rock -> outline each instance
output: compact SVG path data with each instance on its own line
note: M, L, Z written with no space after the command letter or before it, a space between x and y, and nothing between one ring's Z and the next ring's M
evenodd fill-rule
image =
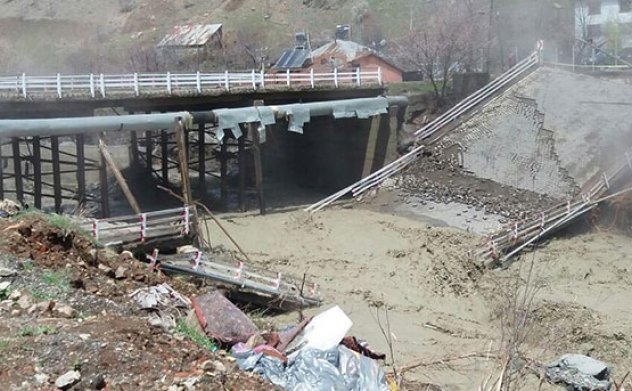
M2 267L0 267L0 277L12 277L18 274L17 273L15 270L14 270Z
M80 339L83 339L81 340L86 341L90 339L91 337L91 335L89 334L79 334Z
M50 376L46 374L38 373L40 374L35 374L34 377L36 384L40 385L41 386L49 383L50 379Z
M102 273L111 278L114 278L115 276L113 269L108 266L103 264L100 264L99 263L98 268Z
M196 384L199 383L200 379L199 377L190 377L183 381L182 383L186 389L187 390L195 390L196 388Z
M0 210L1 210L9 214L9 215L13 215L19 212L21 208L20 205L15 202L8 199L3 199L5 200L0 201Z
M191 245L185 245L177 248L177 253L179 254L183 254L194 253L200 250L197 248Z
M58 378L55 382L55 386L61 390L65 390L69 389L74 385L78 383L81 379L81 375L79 371L73 371L75 370L67 372L63 375Z
M100 390L105 388L107 384L103 375L100 374L95 376L91 379L89 384L91 389Z
M202 365L202 369L206 372L208 372L216 374L222 374L227 372L227 370L225 366L221 361L217 360L206 360Z
M19 290L15 290L11 292L8 297L9 300L15 301L19 300L22 295L20 291Z
M18 306L22 309L26 309L30 308L33 304L33 298L28 294L23 293L19 299L17 301Z
M122 266L120 266L116 269L115 274L115 278L118 279L122 279L126 278L126 275L127 269Z
M45 312L49 310L51 306L51 302L54 307L54 303L49 301L44 301L35 304L28 308L28 309L27 313L30 315L35 314L39 314Z
M11 284L11 282L7 281L2 281L4 282L0 282L0 293L5 292L7 291Z
M73 308L67 305L61 304L57 304L59 305L55 305L52 311L53 316L55 317L68 319L73 318L77 315L77 311Z

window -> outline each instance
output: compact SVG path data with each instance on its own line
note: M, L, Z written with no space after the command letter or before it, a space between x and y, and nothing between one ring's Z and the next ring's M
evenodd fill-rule
M597 15L601 14L601 0L589 0L587 1L588 9L588 14L591 15Z
M632 11L632 0L619 0L619 12L622 13L627 13Z

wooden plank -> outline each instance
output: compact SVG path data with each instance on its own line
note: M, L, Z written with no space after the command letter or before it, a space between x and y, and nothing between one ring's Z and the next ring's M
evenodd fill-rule
M198 182L199 191L201 198L205 198L206 194L206 161L205 128L205 124L200 122L198 129L198 171L199 175Z
M79 206L80 210L85 207L86 201L86 170L85 161L86 163L85 154L85 138L83 134L77 134L76 137L77 171L76 175L77 181L77 194Z
M60 167L59 140L58 136L51 136L51 141L53 173L54 197L55 213L61 213L62 199L62 189Z
M152 131L147 131L145 132L146 152L145 156L146 164L146 169L147 173L151 176L153 173L153 152Z
M371 120L370 127L365 154L362 176L364 178L368 176L372 173L373 163L374 163L377 146L381 117L380 115L374 115Z
M34 204L35 208L40 209L42 208L42 181L41 158L41 146L40 137L36 136L32 138L33 158L32 162L33 166L33 170L34 190L33 198L34 196Z
M221 189L221 205L222 209L226 211L228 208L228 192L227 163L227 144L223 141L220 147L220 167Z
M103 140L104 139L99 139L99 147L101 154L105 161L113 173L118 184L122 190L128 202L136 214L140 214L142 213L139 205L133 194L129 188L124 178L107 149L107 146Z
M246 169L246 159L245 140L247 136L245 133L244 135L238 139L238 154L239 176L239 195L238 193L239 201L239 205L241 212L246 212L245 195Z
M252 147L254 161L255 179L255 185L257 190L260 212L262 215L266 215L266 208L264 195L263 182L263 176L262 157L261 148L260 137L258 129L258 124L254 123L248 125L253 142L253 149Z
M4 140L0 138L0 199L4 200L4 177L5 179L4 172L4 164L3 151L2 151L4 144Z
M13 156L14 174L16 193L16 198L19 203L24 203L23 182L21 166L20 138L12 138L12 150Z
M168 134L166 130L162 130L160 133L161 139L160 137L161 147L161 170L162 168L161 174L164 185L165 183L168 187L169 181L169 163L168 156L169 152L168 147Z

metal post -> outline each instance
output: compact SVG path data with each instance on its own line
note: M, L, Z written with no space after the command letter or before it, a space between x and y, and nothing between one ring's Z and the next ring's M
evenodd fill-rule
M36 209L41 209L42 205L42 193L41 162L41 153L40 138L36 136L32 139L33 149L33 170L34 192L34 205Z
M292 86L291 85L290 69L288 68L286 71L286 82L288 87Z
M311 68L310 71L310 78L311 88L315 88L314 70L314 69L315 68Z
M95 87L94 78L94 74L91 73L90 76L90 93L92 98L95 98Z
M256 74L254 68L251 73L252 85L254 90L258 89L257 88L256 81Z
M263 181L263 177L262 156L260 138L259 132L256 124L249 124L250 131L253 142L253 155L255 170L255 179L256 187L258 195L260 212L262 215L266 215L266 209L264 196Z
M265 89L265 73L263 69L262 69L260 73L260 76L261 80L260 81L262 90L263 89Z
M62 189L60 169L59 142L58 136L51 136L51 146L52 154L53 174L54 196L55 213L61 213L62 195Z
M101 95L104 99L106 97L105 80L104 74L101 73L100 76L100 89Z
M220 197L222 209L226 211L228 207L228 194L227 171L227 141L225 136L224 139L220 140L221 144L220 149L220 167L221 189Z
M229 74L228 70L226 70L224 75L225 79L225 87L226 91L230 91L230 81Z
M153 175L153 159L152 154L153 148L152 131L147 131L145 132L146 144L146 152L145 156L146 164L146 168L147 172L150 177Z
M356 82L359 87L361 84L361 72L359 67L357 68L356 69Z
M22 93L24 98L28 97L27 96L26 76L26 75L24 72L22 75L21 81L22 79Z
M245 140L247 136L247 130L238 140L238 154L239 176L239 195L238 193L240 210L244 213L246 210L245 199L245 195L246 167L245 169L246 161Z
M85 142L85 138L83 134L76 134L76 145L77 167L77 194L79 207L82 208L85 206L86 200L86 189L85 166L85 153L84 148Z
M20 139L18 138L12 138L12 144L13 160L15 181L16 193L16 198L19 203L24 203L23 184L22 172L21 167L21 162Z
M334 82L336 89L339 85L338 76L338 69L336 68L334 68Z
M135 95L138 96L140 95L139 82L138 75L139 74L135 72L133 75L134 81L134 85Z
M172 90L171 73L169 72L168 71L166 76L167 80L167 91L170 96L172 94Z
M200 71L197 71L196 74L196 84L197 92L200 93L202 92L201 83L201 78Z
M206 194L206 165L205 132L205 125L203 122L198 124L198 156L199 160L198 165L199 178L198 179L199 191L202 198L204 198Z
M382 71L381 67L378 67L378 83L380 86L383 85L382 75Z
M108 186L107 163L103 154L100 154L100 161L99 174L100 186L101 208L101 214L102 218L108 218L110 215L109 197ZM100 135L103 137L103 134Z

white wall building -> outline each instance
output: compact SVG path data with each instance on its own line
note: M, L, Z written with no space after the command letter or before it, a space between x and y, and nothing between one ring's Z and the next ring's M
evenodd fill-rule
M619 48L632 47L632 0L576 0L575 16L576 22L575 21L576 37L584 39L591 39L598 44L604 44L608 41L618 41L614 44Z

